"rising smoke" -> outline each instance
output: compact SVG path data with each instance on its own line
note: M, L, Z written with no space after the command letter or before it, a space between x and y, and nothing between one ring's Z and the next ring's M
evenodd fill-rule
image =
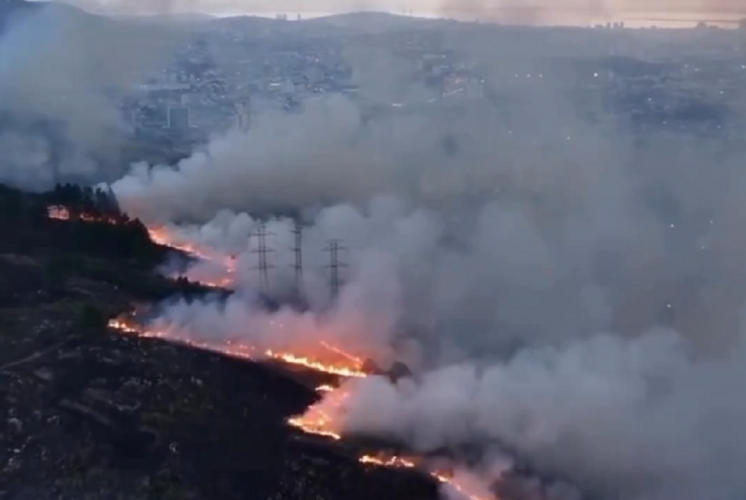
M47 189L56 182L104 180L123 171L118 166L127 131L114 99L150 69L154 68L174 48L178 34L169 28L160 32L91 15L62 5L30 4L19 1L9 3L4 14L7 24L0 35L0 143L3 147L3 156L0 162L0 181L28 189Z
M469 364L455 365L426 373L416 382L407 379L396 384L379 377L349 382L346 412L326 408L345 432L355 432L398 439L424 452L445 448L456 449L467 445L498 449L505 447L531 459L533 465L543 472L571 478L588 493L604 498L733 498L746 486L739 472L744 467L746 442L738 436L740 423L746 415L746 408L739 395L746 362L742 344L720 360L695 360L680 336L670 331L653 331L638 339L630 340L611 335L600 335L585 341L571 342L560 348L525 349L506 362L479 367Z
M589 494L640 499L730 497L745 487L738 471L746 462L746 445L736 431L746 409L738 400L738 382L744 369L741 312L745 295L742 239L737 236L742 214L741 175L735 169L742 151L675 134L650 135L641 142L622 120L593 125L567 98L546 86L523 90L509 82L499 86L515 109L419 104L415 112L386 112L370 117L356 104L340 97L311 102L302 115L261 114L248 136L232 132L175 167L139 165L112 186L124 207L152 222L192 221L181 229L193 239L238 256L237 287L258 287L250 240L259 218L265 221L278 251L273 281L276 292L294 287L291 265L292 222L283 215L295 214L305 225L306 276L303 287L312 307L305 314L284 310L274 317L253 309L238 297L225 304L201 302L172 305L158 320L163 328L178 328L196 335L243 335L265 348L323 338L384 364L404 358L419 374L415 380L390 381L376 377L348 383L349 403L337 417L342 430L398 439L421 452L477 447L482 455L472 472L484 478L496 455L516 454L544 473L571 480ZM329 238L342 238L351 249L348 282L337 302L330 302L322 247ZM542 42L523 49L521 71L542 67ZM401 95L399 83L367 86L384 106ZM500 83L513 76L493 52L485 71ZM551 498L576 498L578 491L558 485L540 493ZM403 355L390 348L407 338L419 347ZM460 42L483 58L487 53L478 38Z
M422 452L478 446L483 459L478 471L492 470L493 457L515 452L538 469L568 479L591 494L640 500L732 498L746 487L740 471L746 463L746 443L737 431L746 411L738 393L746 362L742 345L742 307L746 297L743 228L743 150L675 133L636 135L624 120L592 121L567 95L537 81L554 77L542 55L544 47L565 47L549 39L521 46L518 63L511 48L499 49L480 34L470 38L461 31L443 42L483 61L491 98L474 103L430 99L417 83L410 92L401 92L402 65L394 67L395 81L386 81L386 71L357 73L380 79L365 90L377 106L366 107L342 97L311 101L301 115L268 112L257 117L250 133L231 132L174 166L138 164L111 186L124 209L149 223L168 227L186 242L208 245L221 256L236 256L236 270L230 278L239 292L228 300L177 301L163 305L153 326L202 341L244 338L262 350L327 340L384 364L405 358L418 376L395 383L377 377L349 383L350 402L338 418L343 430L395 438ZM301 287L310 307L303 313L285 307L272 314L258 306L251 237L260 221L265 221L276 251L270 294L283 294L295 287L291 264L292 224L289 215L304 223L305 273ZM350 249L345 287L334 301L327 284L323 247L330 238L341 238ZM34 154L1 170L5 179L17 180L21 164L24 182L44 182L34 165L46 162L45 150L23 135L3 137L3 142ZM105 129L85 115L77 145L89 147L87 131ZM191 268L200 279L226 277L224 268ZM353 67L365 64L366 52L349 51ZM395 349L405 339L418 347L405 355ZM413 96L414 106L392 107L403 96Z

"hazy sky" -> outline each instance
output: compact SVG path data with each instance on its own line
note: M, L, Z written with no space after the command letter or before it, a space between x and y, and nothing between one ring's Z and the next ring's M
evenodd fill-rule
M746 15L746 1L742 0L65 0L91 10L104 10L121 13L168 13L185 12L218 14L243 13L303 12L307 14L367 10L383 10L397 12L410 11L414 13L451 15L464 15L494 19L507 18L538 17L548 20L555 16L563 18L576 15L580 18L595 17L612 17L645 13L652 15L669 15L676 16L697 14L707 16L718 14Z

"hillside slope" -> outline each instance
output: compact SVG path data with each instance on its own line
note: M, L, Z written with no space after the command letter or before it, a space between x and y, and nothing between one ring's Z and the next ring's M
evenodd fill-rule
M138 302L156 300L177 294L200 294L207 290L160 277L151 270L167 250L143 239L137 221L117 225L104 222L48 219L44 211L47 195L31 195L0 188L0 272L4 277L0 295L0 499L22 500L81 499L178 500L289 499L424 500L437 498L437 486L430 480L413 472L366 468L358 463L356 451L308 437L285 423L286 418L302 411L318 397L308 386L316 374L287 374L277 366L243 361L162 341L126 336L107 328L107 320Z

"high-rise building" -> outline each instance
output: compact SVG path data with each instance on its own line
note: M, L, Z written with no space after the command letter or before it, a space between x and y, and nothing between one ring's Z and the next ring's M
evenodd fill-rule
M181 129L181 130L190 128L190 117L189 108L184 106L168 107L168 128L175 129Z

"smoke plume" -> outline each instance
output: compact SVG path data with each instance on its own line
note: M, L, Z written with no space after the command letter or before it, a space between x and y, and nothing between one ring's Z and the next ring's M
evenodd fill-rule
M47 189L56 182L69 181L89 182L108 179L121 174L122 169L117 163L128 132L114 98L150 70L172 49L177 37L171 28L160 32L87 14L76 9L53 4L45 5L31 4L12 17L0 37L0 140L4 153L0 165L0 181L30 189Z
M382 364L404 359L417 375L395 383L375 376L343 387L350 395L341 412L329 407L343 431L394 438L419 451L478 449L485 455L511 453L558 480L549 498L575 498L578 492L561 486L566 479L590 494L646 500L733 497L746 486L739 472L746 463L746 445L737 428L746 415L737 390L744 371L742 309L746 298L743 227L743 146L663 126L638 127L587 82L611 77L600 62L607 49L598 37L579 42L562 32L519 34L527 43L501 48L513 32L456 29L438 38L444 47L473 58L484 80L484 98L422 97L422 82L412 82L412 93L401 91L405 71L396 63L390 82L384 70L356 101L341 97L313 100L298 114L269 112L258 115L249 134L230 132L175 166L139 164L112 186L123 208L151 224L163 224L185 241L210 247L222 257L235 256L235 268L228 276L240 293L226 301L212 300L164 304L153 325L206 343L238 337L267 350L327 340ZM256 269L255 234L261 220L275 252L267 295L281 296L300 292L309 304L304 313L287 308L269 314L248 296L263 286ZM333 298L328 276L329 255L322 250L329 239L340 239L349 250L341 294ZM303 225L304 276L298 288L291 265L294 219ZM191 268L192 273L225 277L225 269ZM577 66L554 57L564 51L582 59ZM730 126L742 131L742 109L732 109L737 118ZM582 103L568 90L583 87Z
M424 452L446 447L477 445L484 449L506 447L528 458L539 471L571 478L588 493L608 497L645 498L731 498L745 487L738 471L744 466L746 444L737 431L746 413L746 406L739 401L739 380L744 374L744 351L740 344L726 357L714 361L693 358L688 345L672 331L654 331L633 341L606 334L556 348L524 349L507 362L478 366L468 364L454 365L424 374L418 381L404 380L396 384L379 377L350 382L344 413L333 407L325 408L340 425L340 430L398 439Z

